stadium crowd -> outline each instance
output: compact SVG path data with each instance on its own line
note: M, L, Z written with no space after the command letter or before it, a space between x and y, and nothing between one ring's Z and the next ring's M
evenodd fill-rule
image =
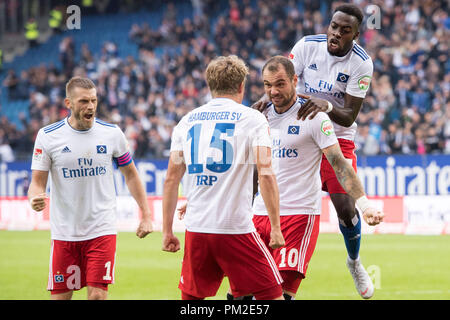
M288 55L295 42L305 35L325 33L334 7L338 4L328 1L326 11L322 9L319 1L305 0L301 11L295 0L249 1L229 0L227 8L224 12L216 0L192 0L194 16L177 25L177 6L169 2L158 29L151 29L148 24L133 24L128 36L139 48L139 57L119 58L120 43L104 42L101 52L92 52L86 44L77 49L71 37L64 38L59 47L62 69L41 65L17 74L11 69L3 84L10 100L29 99L29 116L21 115L24 130L19 130L4 117L0 119L0 149L2 154L30 155L35 136L39 128L63 118L68 112L63 103L65 92L64 85L71 76L80 75L91 77L97 85L99 98L98 117L106 121L119 124L126 134L136 158L167 158L172 129L182 116L208 99L209 95L203 75L205 67L215 55L235 54L245 59L250 68L245 101L249 106L263 95L260 71L265 60L276 54ZM373 1L354 0L362 8L369 9L365 19L381 8L379 28L371 29L363 22L359 42L372 58L374 63L374 74L371 86L358 119L357 149L360 155L450 153L450 101L449 22L447 2L429 0ZM80 59L76 61L75 50L80 50Z

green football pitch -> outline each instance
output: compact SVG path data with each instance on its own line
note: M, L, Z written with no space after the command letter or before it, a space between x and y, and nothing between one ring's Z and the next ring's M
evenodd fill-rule
M373 299L391 300L406 299L422 300L429 299L450 299L450 278L448 274L450 267L450 236L373 235L363 235L361 254L362 262L373 278L376 289ZM180 299L180 292L177 286L179 280L183 250L176 253L161 252L161 232L156 232L140 240L132 233L120 232L117 239L117 255L115 273L115 284L109 287L109 299L122 300L167 300ZM49 294L46 290L50 248L50 233L46 231L0 231L0 300L33 299L49 299ZM345 265L346 253L341 234L320 234L315 252L310 263L307 276L302 282L296 300L330 300L361 299L354 288L352 279ZM216 296L209 299L225 299L228 283L225 278ZM74 294L74 299L82 300L86 298L86 290L82 289ZM182 242L184 234L178 234Z

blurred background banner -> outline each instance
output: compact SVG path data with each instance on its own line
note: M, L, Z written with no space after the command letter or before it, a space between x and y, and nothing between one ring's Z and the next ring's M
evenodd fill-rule
M450 234L450 165L447 155L399 156L363 156L358 158L358 174L370 198L374 200L377 206L386 213L385 221L381 225L370 228L363 223L363 232L368 233L431 234ZM49 229L48 210L43 213L36 213L32 211L25 196L31 174L29 162L0 163L0 229L23 230ZM149 203L154 213L154 225L156 230L160 230L162 221L162 194L164 177L167 169L167 160L141 161L135 162L146 189ZM120 172L116 169L114 174L117 193L119 196L117 204L118 212L118 229L122 231L134 231L139 221L139 209L130 195ZM337 216L329 197L324 194L322 202L321 232L339 232ZM184 231L184 223L176 219L174 227L177 231ZM185 203L182 183L180 189L180 204Z
M380 209L383 209L386 214L384 222L378 226L369 227L365 222L362 226L362 233L381 234L418 234L431 235L450 234L450 196L410 196L388 197L370 197ZM37 213L32 210L26 197L0 197L0 230L50 230L48 206L43 212ZM135 231L140 221L140 210L131 196L119 196L117 202L117 227L119 231ZM324 196L322 200L322 211L320 219L320 231L326 233L339 233L337 217L334 207L329 197ZM153 213L153 225L155 231L161 231L162 225L162 196L149 196L148 201ZM182 233L185 229L183 221L175 218L174 223L174 230ZM186 197L179 197L178 207L186 203Z
M185 114L204 103L210 98L203 75L206 65L217 55L237 54L247 62L250 70L244 103L250 105L262 96L261 67L269 57L279 54L287 56L295 43L306 35L326 33L332 12L340 1L282 0L228 0L116 1L0 0L0 229L48 229L48 215L31 213L25 198L30 178L30 161L35 137L40 128L60 120L69 114L64 105L65 84L73 75L86 76L94 81L98 90L98 118L118 125L126 136L155 213L155 223L158 227L162 189L173 128ZM357 120L358 128L355 140L359 174L368 195L387 211L386 223L364 232L395 233L448 233L450 170L450 63L449 54L450 22L448 1L376 0L372 1L351 1L361 7L365 13L358 42L372 58L374 65L373 79ZM114 174L118 196L119 223L123 229L132 229L139 215L118 170ZM336 214L325 194L323 200L322 231L337 232ZM185 196L181 185L180 196Z
M358 157L358 175L363 183L367 194L374 196L392 196L415 195L446 195L450 194L450 157L447 155L399 155L395 156L388 156Z
M438 195L450 195L450 164L448 155L423 155L405 156L399 155L397 156L377 156L369 157L363 156L358 158L358 175L363 184L367 194L373 196ZM18 162L0 163L0 196L22 196L26 194L31 174L31 162ZM148 195L162 196L163 184L167 168L167 160L137 160L136 165ZM129 195L123 176L116 170L114 173L117 195Z
M401 196L408 195L412 196L419 195L450 195L450 158L446 155L396 155L394 156L358 156L358 175L363 184L367 194L371 196ZM0 163L0 196L22 196L26 194L31 174L31 162L18 162ZM167 160L136 160L135 162L148 195L161 196L168 162ZM129 193L123 177L117 169L114 173L117 195L128 195Z

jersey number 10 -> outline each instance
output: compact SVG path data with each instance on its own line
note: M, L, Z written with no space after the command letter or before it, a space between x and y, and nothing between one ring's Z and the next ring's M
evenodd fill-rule
M215 162L211 156L206 159L206 168L211 171L217 173L222 173L226 171L231 167L234 154L232 145L226 140L221 139L221 134L224 133L228 136L233 136L235 128L235 123L216 123L209 147L212 148L219 149L222 153L222 160ZM199 143L202 124L194 124L188 132L187 141L192 140L191 143L190 158L192 163L187 166L189 174L196 173L202 173L204 169L202 163L199 163Z

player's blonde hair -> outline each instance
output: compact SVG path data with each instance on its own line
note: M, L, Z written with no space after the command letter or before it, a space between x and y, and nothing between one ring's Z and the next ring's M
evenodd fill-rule
M229 95L238 94L240 86L245 80L249 72L248 68L243 60L234 55L228 56L220 56L212 60L208 65L205 73L207 84L213 96L218 95Z
M79 87L77 88L91 89L96 88L95 85L92 80L88 79L89 78L77 77L72 77L68 82L66 85L66 97L70 99L74 88Z

